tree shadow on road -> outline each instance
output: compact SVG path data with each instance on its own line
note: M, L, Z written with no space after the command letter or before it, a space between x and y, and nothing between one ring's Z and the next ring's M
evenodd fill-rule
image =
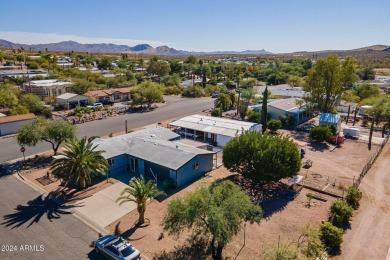
M0 223L6 227L17 228L28 222L27 228L34 224L34 223L38 223L45 214L50 222L52 222L52 219L59 219L63 215L73 214L69 209L80 206L76 205L70 205L72 206L64 205L60 205L50 199L52 195L50 192L45 198L41 195L34 199L27 202L27 205L18 205L15 209L16 212L9 214L3 216L4 222Z
M173 250L169 252L165 251L165 250L152 258L154 260L163 260L167 259L174 260L181 260L185 259L189 260L196 259L207 259L211 253L209 240L205 239L200 238L193 240L188 240L185 244L180 246L176 246Z

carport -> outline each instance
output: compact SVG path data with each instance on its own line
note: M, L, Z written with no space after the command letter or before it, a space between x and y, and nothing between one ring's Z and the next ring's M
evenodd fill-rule
M56 97L56 103L63 106L67 109L77 106L85 106L89 104L89 97L72 93L66 93Z

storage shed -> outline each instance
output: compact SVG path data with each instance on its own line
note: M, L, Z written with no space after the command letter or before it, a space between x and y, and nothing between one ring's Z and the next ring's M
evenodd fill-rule
M340 131L341 121L341 117L339 114L325 113L320 114L319 125L324 125L324 124L328 125L332 125L336 128L336 132L338 132Z

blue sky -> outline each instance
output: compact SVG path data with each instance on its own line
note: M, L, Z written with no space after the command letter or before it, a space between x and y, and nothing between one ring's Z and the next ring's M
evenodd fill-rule
M0 39L23 43L44 43L74 40L83 43L112 43L133 45L141 43L148 43L153 46L166 45L178 49L200 51L265 49L274 53L300 51L310 51L330 49L351 49L376 44L390 45L390 0L373 0L369 1L353 0L234 0L196 0L191 1L183 0L72 0L61 1L49 0L1 1L0 30Z

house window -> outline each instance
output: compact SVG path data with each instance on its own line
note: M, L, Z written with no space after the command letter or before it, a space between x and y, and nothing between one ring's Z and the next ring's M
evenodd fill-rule
M199 163L197 162L193 164L193 168L192 166L194 172L197 171L198 171L199 167Z
M115 164L115 160L113 159L108 159L107 162L108 160L108 165L111 166L113 166Z

